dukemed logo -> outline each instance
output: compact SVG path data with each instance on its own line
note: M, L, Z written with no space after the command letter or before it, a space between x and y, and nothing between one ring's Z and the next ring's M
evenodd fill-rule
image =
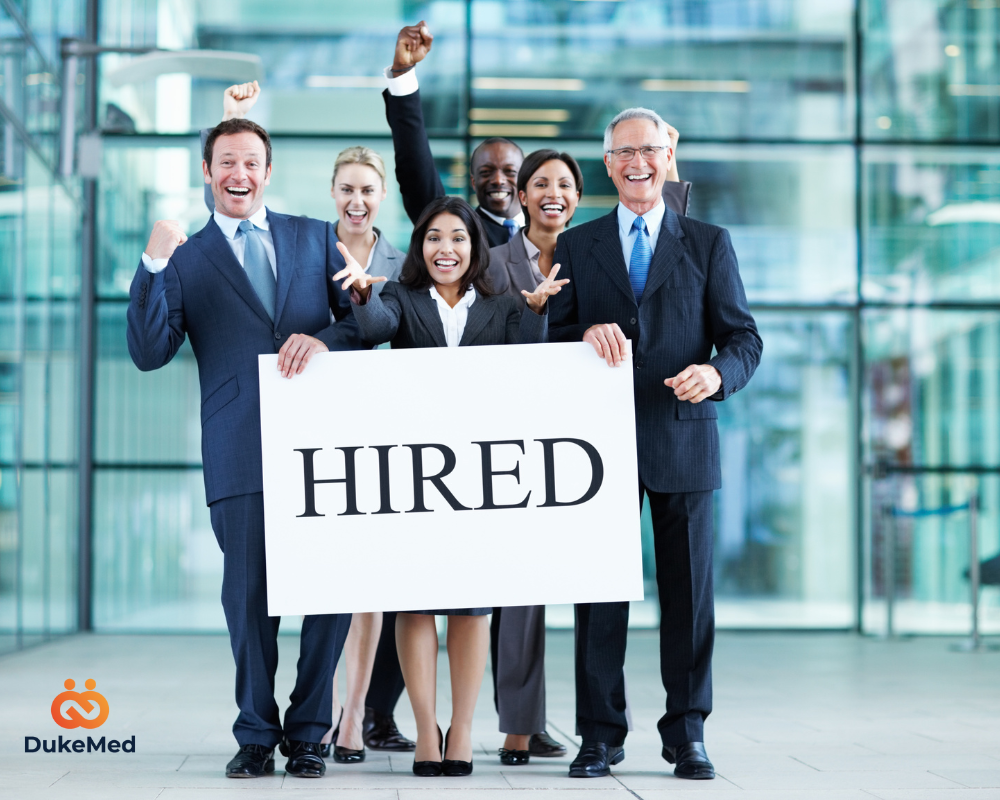
M81 728L96 729L106 722L110 713L110 707L104 695L96 691L96 681L90 678L85 681L86 692L74 691L76 685L74 679L67 679L64 683L65 691L58 694L52 701L50 710L53 721L62 728L69 729ZM25 736L25 753L43 752L48 753L135 752L135 737L121 741L113 739L108 740L103 736L96 740L88 735L86 740L60 737L48 740L33 736Z

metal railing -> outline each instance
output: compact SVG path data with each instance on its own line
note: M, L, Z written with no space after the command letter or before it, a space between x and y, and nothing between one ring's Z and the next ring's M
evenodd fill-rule
M874 479L884 479L894 475L926 476L931 475L963 475L974 476L974 487L967 502L960 504L910 510L901 509L894 503L884 503L881 508L884 535L883 548L883 575L886 597L886 637L895 636L895 621L894 617L897 583L897 569L896 565L898 550L896 519L905 518L949 517L955 514L968 513L969 576L971 616L970 633L967 639L954 645L952 649L969 652L985 649L980 630L979 613L981 583L978 532L979 515L981 508L979 477L984 474L1000 474L1000 468L973 466L921 466L878 463L872 471Z

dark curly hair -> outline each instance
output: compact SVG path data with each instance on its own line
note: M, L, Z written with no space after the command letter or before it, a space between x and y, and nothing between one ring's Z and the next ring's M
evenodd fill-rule
M221 122L209 132L206 140L203 157L211 174L211 168L215 141L221 136L247 132L256 134L264 143L266 154L265 168L270 167L272 155L271 139L265 129L256 123L246 119L229 119Z
M453 196L445 196L432 201L424 210L415 225L411 238L409 249L400 273L399 283L418 290L429 288L433 283L424 261L423 250L424 240L434 218L442 214L451 214L463 220L470 236L472 249L469 268L463 277L463 294L471 285L480 296L491 296L494 291L488 275L490 256L487 236L477 213L464 199Z

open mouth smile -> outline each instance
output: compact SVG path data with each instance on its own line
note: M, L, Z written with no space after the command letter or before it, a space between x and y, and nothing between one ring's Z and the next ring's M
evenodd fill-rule
M541 205L541 208L544 214L555 217L561 215L565 210L565 206L557 203L549 203Z
M503 200L508 198L512 195L510 191L496 191L488 193L488 196L492 199L499 200Z
M449 259L443 258L441 259L436 259L434 262L435 267L441 272L448 272L452 271L458 267L459 263L458 259Z
M367 216L368 211L357 211L347 210L346 214L350 222L357 223L361 223Z
M627 175L626 178L629 182L642 182L650 179L652 174L646 173L643 174Z
M251 190L247 187L226 187L226 191L232 196L238 198L243 198L247 197Z

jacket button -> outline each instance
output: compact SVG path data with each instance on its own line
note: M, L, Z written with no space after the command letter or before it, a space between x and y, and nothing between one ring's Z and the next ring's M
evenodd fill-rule
M274 337L276 340L280 340L282 337L280 333L279 332L275 332Z
M636 360L635 365L636 369L641 369L644 363L640 360Z
M637 319L633 317L629 321L631 325L635 325L637 323Z

